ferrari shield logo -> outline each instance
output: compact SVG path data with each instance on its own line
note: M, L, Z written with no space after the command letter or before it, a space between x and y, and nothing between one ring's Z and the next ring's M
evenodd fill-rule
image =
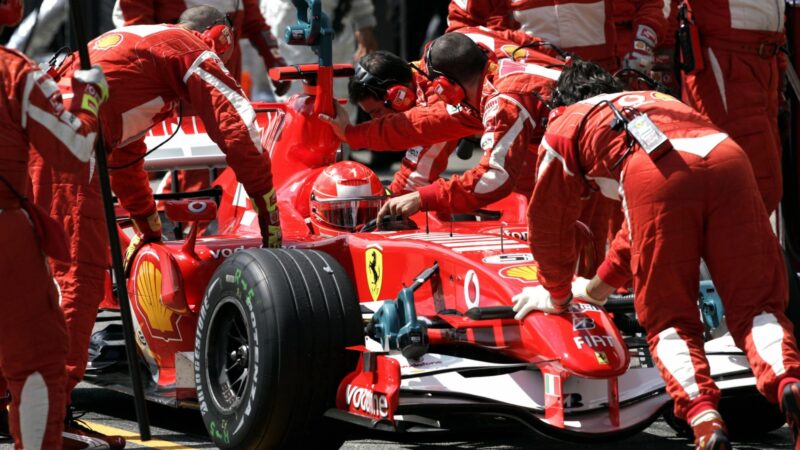
M608 365L609 365L609 361L607 356L605 352L601 351L595 351L595 355L597 360L599 364Z
M365 256L365 263L368 286L373 301L377 301L380 295L382 284L383 267L382 254L380 248L374 247L366 249Z

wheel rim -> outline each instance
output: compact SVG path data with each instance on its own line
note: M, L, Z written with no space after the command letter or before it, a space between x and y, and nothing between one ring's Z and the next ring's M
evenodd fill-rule
M247 325L247 315L240 303L234 297L226 297L219 302L209 321L209 331L205 343L206 379L211 400L220 412L229 413L233 411L241 404L250 383L251 362L250 355L252 334Z

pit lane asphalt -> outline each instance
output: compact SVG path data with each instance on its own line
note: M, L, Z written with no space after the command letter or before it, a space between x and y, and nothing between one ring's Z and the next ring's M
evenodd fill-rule
M488 427L468 427L457 432L429 434L393 435L379 433L343 424L348 437L341 450L420 449L447 447L459 449L488 449L619 450L663 450L676 449L689 450L693 448L688 441L675 435L672 429L662 421L657 421L643 432L631 438L613 443L584 445L555 441L530 432L520 426L494 424ZM168 450L199 449L213 449L218 448L210 442L198 411L176 409L152 403L147 404L153 440L145 442L137 441L138 433L132 398L126 395L81 383L72 396L76 407L87 412L82 419L89 426L102 432L124 435L129 442L127 448L154 448ZM791 449L791 432L785 427L761 437L756 442L734 443L736 450L768 450ZM448 173L459 172L478 164L480 157L477 151L469 161L458 160L455 156L450 158ZM9 442L0 440L0 450L10 450L13 446ZM391 171L378 173L382 179L391 179ZM360 157L356 157L363 162L368 162ZM391 169L399 168L396 163Z
M522 426L497 424L478 428L474 426L455 432L397 435L384 434L342 424L348 438L341 450L421 449L445 447L460 449L534 449L573 450L581 449L602 450L657 450L680 449L687 450L694 448L685 440L677 436L664 422L658 421L643 432L631 438L608 444L579 445L555 441L527 431ZM153 440L146 442L134 440L138 434L132 398L126 395L81 383L73 394L74 405L80 410L89 411L81 418L87 425L103 432L121 434L129 440L128 448L153 448L169 450L198 449L217 449L208 439L199 412L190 410L178 410L152 403L147 404ZM791 432L785 427L761 437L757 441L745 443L734 443L739 450L765 450L790 449ZM0 440L0 449L11 449L11 445Z

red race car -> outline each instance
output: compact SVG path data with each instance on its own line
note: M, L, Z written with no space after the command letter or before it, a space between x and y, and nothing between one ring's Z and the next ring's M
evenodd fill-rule
M390 432L447 429L464 414L509 418L535 430L557 438L586 441L621 438L639 432L672 406L632 312L631 299L615 298L605 308L575 300L566 314L531 313L522 322L513 318L511 297L537 282L537 269L525 240L525 199L513 195L472 215L453 217L419 214L408 220L366 225L336 233L320 229L310 218L315 214L354 225L359 221L332 206L314 187L320 173L334 166L338 144L330 129L316 118L321 98L332 98L326 76L350 76L352 68L310 65L276 71L273 76L306 80L310 91L284 104L255 104L264 147L271 156L284 239L284 249L261 249L257 221L243 190L229 169L223 171L210 190L198 193L173 193L163 206L165 216L176 224L178 238L144 246L131 261L127 282L149 399L179 407L199 407L212 441L221 448L337 447L336 419ZM708 281L701 293L709 327L707 350L713 374L725 396L720 407L731 429L760 434L782 426L783 418L776 406L762 402L745 357L724 331L712 285ZM176 130L175 139L149 157L145 165L152 170L224 167L224 157L206 134L198 118L186 117L178 127L173 120L151 130L147 144L156 144ZM127 390L118 364L102 368L90 366L87 382ZM349 201L368 202L379 195L359 195Z

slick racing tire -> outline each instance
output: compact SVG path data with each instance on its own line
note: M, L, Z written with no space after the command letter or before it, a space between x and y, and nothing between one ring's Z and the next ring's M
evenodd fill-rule
M346 347L363 343L360 309L347 273L332 257L319 251L251 249L232 255L218 268L211 279L200 311L195 341L195 378L200 410L206 427L214 443L224 449L338 448L342 440L321 417L325 410L334 405L338 385L347 372L356 368L357 352L347 351Z

